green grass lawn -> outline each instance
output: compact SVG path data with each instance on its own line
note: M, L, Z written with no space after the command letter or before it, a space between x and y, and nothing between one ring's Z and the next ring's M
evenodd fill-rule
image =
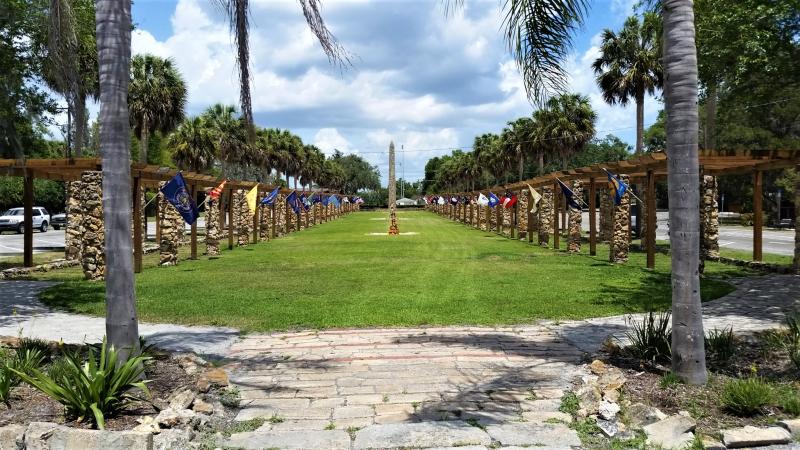
M392 237L368 234L387 232L386 212L362 212L269 242L223 252L220 258L183 261L176 267L152 267L155 259L144 262L147 267L136 279L139 315L143 321L222 325L253 331L288 329L463 324L483 325L525 323L540 319L583 318L669 308L670 298L669 257L658 254L656 270L646 271L644 254L632 253L630 263L615 266L607 262L608 247L599 245L597 257L588 257L588 244L581 255L571 255L469 228L428 212L399 212L401 232L419 233ZM81 281L79 269L36 275L40 278L62 280L66 283L46 291L42 300L51 305L76 312L104 315L103 284ZM742 268L708 263L702 286L703 300L720 297L734 289L722 278L747 274Z

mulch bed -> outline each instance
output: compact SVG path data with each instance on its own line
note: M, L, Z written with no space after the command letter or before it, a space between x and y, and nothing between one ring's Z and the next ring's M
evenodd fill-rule
M105 428L109 430L124 430L131 429L138 425L137 418L146 415L154 415L167 405L166 400L172 393L185 387L193 387L197 380L195 375L189 375L168 353L157 353L146 365L145 378L152 381L147 385L151 395L148 402L136 402L116 417L106 418ZM9 406L0 403L0 426L11 424L27 425L31 422L53 422L77 428L93 429L93 424L87 421L79 422L73 419L69 420L65 417L63 406L37 390L23 383L13 389Z
M645 363L634 357L624 349L606 358L604 362L615 366L623 370L627 379L623 389L623 396L632 403L642 403L659 408L663 412L669 415L687 410L697 422L697 428L700 433L711 435L722 429L741 427L748 425L761 426L771 424L779 420L790 417L778 409L770 407L764 409L761 414L751 417L738 417L724 410L720 400L722 389L726 382L735 378L745 378L751 376L754 372L765 380L790 385L796 389L800 388L800 372L791 361L786 353L775 350L765 343L762 335L742 337L738 344L736 354L724 365L708 361L709 383L703 386L692 386L679 383L662 387L661 383L664 373L668 372L669 368L657 364Z

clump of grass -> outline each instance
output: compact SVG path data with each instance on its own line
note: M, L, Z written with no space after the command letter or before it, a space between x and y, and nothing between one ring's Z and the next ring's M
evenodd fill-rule
M333 430L336 428L336 424L332 421L328 423L324 429L327 430Z
M268 421L273 424L276 424L285 422L285 418L279 415L275 414L274 415L270 417Z
M774 388L776 404L782 411L793 416L800 416L800 391L791 385L779 385Z
M355 440L355 436L357 432L361 429L361 427L351 426L346 429L347 433L349 434L352 440Z
M629 348L634 355L639 358L650 361L668 361L671 357L671 339L670 312L655 314L651 312L640 322L633 320L631 323L631 330L625 333L630 343Z
M238 408L241 402L240 391L236 388L229 388L219 392L219 399L221 404L226 407L233 408Z
M671 372L666 372L660 380L659 385L662 389L664 389L675 386L682 383L682 380L678 376Z
M486 427L477 419L473 417L472 418L468 418L465 422L469 425L473 427L479 428L483 430L485 430Z
M16 350L17 355L24 354L29 351L37 351L46 359L52 356L53 352L49 342L45 340L36 338L20 338L18 346Z
M580 408L580 402L578 396L574 392L570 391L564 394L562 398L561 403L559 407L559 411L570 415L575 416Z
M774 394L772 386L756 375L747 378L731 380L724 385L721 397L721 401L724 408L733 414L739 416L748 417L760 413L764 407L769 405L773 402Z
M222 434L227 437L230 437L232 434L255 431L266 423L266 418L255 418L244 421L235 422L229 426L222 430Z
M736 352L737 340L731 327L720 330L715 328L709 332L705 339L705 346L710 358L719 364L727 364Z

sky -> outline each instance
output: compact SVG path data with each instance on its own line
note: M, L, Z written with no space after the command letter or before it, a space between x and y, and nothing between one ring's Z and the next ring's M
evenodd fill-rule
M297 0L251 0L251 53L253 110L257 126L288 129L330 155L335 148L345 153L357 153L379 168L385 185L388 168L388 144L393 140L397 147L398 175L412 181L424 178L424 166L428 159L459 147L469 150L475 135L500 131L508 121L531 114L534 108L527 99L518 70L509 55L502 37L502 0L484 1L466 0L463 10L447 17L439 0L323 0L322 14L329 28L353 56L353 66L342 70L330 64L306 24ZM210 105L218 102L238 105L238 82L234 46L226 19L213 0L136 0L133 4L133 53L149 53L173 59L185 78L189 91L187 114L197 115ZM598 114L598 137L613 133L632 145L635 141L635 106L610 106L603 102L590 67L597 55L600 35L604 28L618 29L631 13L637 0L594 0L585 25L575 36L575 45L564 67L569 71L569 90L587 95ZM654 122L661 105L653 98L646 99L645 126Z

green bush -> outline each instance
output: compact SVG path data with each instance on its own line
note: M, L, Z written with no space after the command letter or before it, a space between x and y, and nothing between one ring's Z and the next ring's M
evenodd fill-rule
M743 226L753 226L754 222L754 217L752 213L742 213L740 216L740 224Z
M719 363L726 364L732 358L736 351L736 337L733 332L732 328L728 328L720 330L715 328L709 332L705 339L705 346L707 351L712 359Z
M793 416L800 416L800 393L798 393L796 389L788 388L787 389L781 390L777 399L777 406L784 412Z
M9 405L11 389L15 384L16 379L17 379L15 375L7 365L3 365L0 369L0 401L4 403L8 406Z
M16 372L19 372L29 374L34 370L40 369L45 363L48 357L38 349L34 348L28 348L26 349L17 349L17 354L12 360L9 366ZM19 382L15 380L15 386Z
M635 356L651 361L662 360L669 360L671 356L671 328L669 324L670 318L670 312L655 314L651 312L641 322L631 321L631 331L625 333L630 342L629 348Z
M774 394L772 386L757 376L753 376L748 378L729 381L724 385L721 400L723 407L732 413L739 416L752 416L762 411L762 408L772 403L774 398Z
M135 400L141 400L132 394L133 389L139 389L149 395L146 385L147 381L141 380L147 358L142 356L133 356L123 363L118 364L119 354L113 347L108 347L105 338L99 351L90 347L85 363L76 353L68 353L63 357L67 360L63 365L60 379L56 379L38 369L33 369L27 373L15 369L11 369L24 381L65 406L68 416L79 420L94 420L99 429L104 429L105 417L112 416Z
M564 394L562 398L561 403L559 407L559 411L574 416L580 408L580 401L577 395L574 392L570 391Z
M52 349L48 341L40 339L34 338L21 338L17 347L16 352L17 354L24 353L28 350L35 350L37 351L46 358L49 358L53 353Z

